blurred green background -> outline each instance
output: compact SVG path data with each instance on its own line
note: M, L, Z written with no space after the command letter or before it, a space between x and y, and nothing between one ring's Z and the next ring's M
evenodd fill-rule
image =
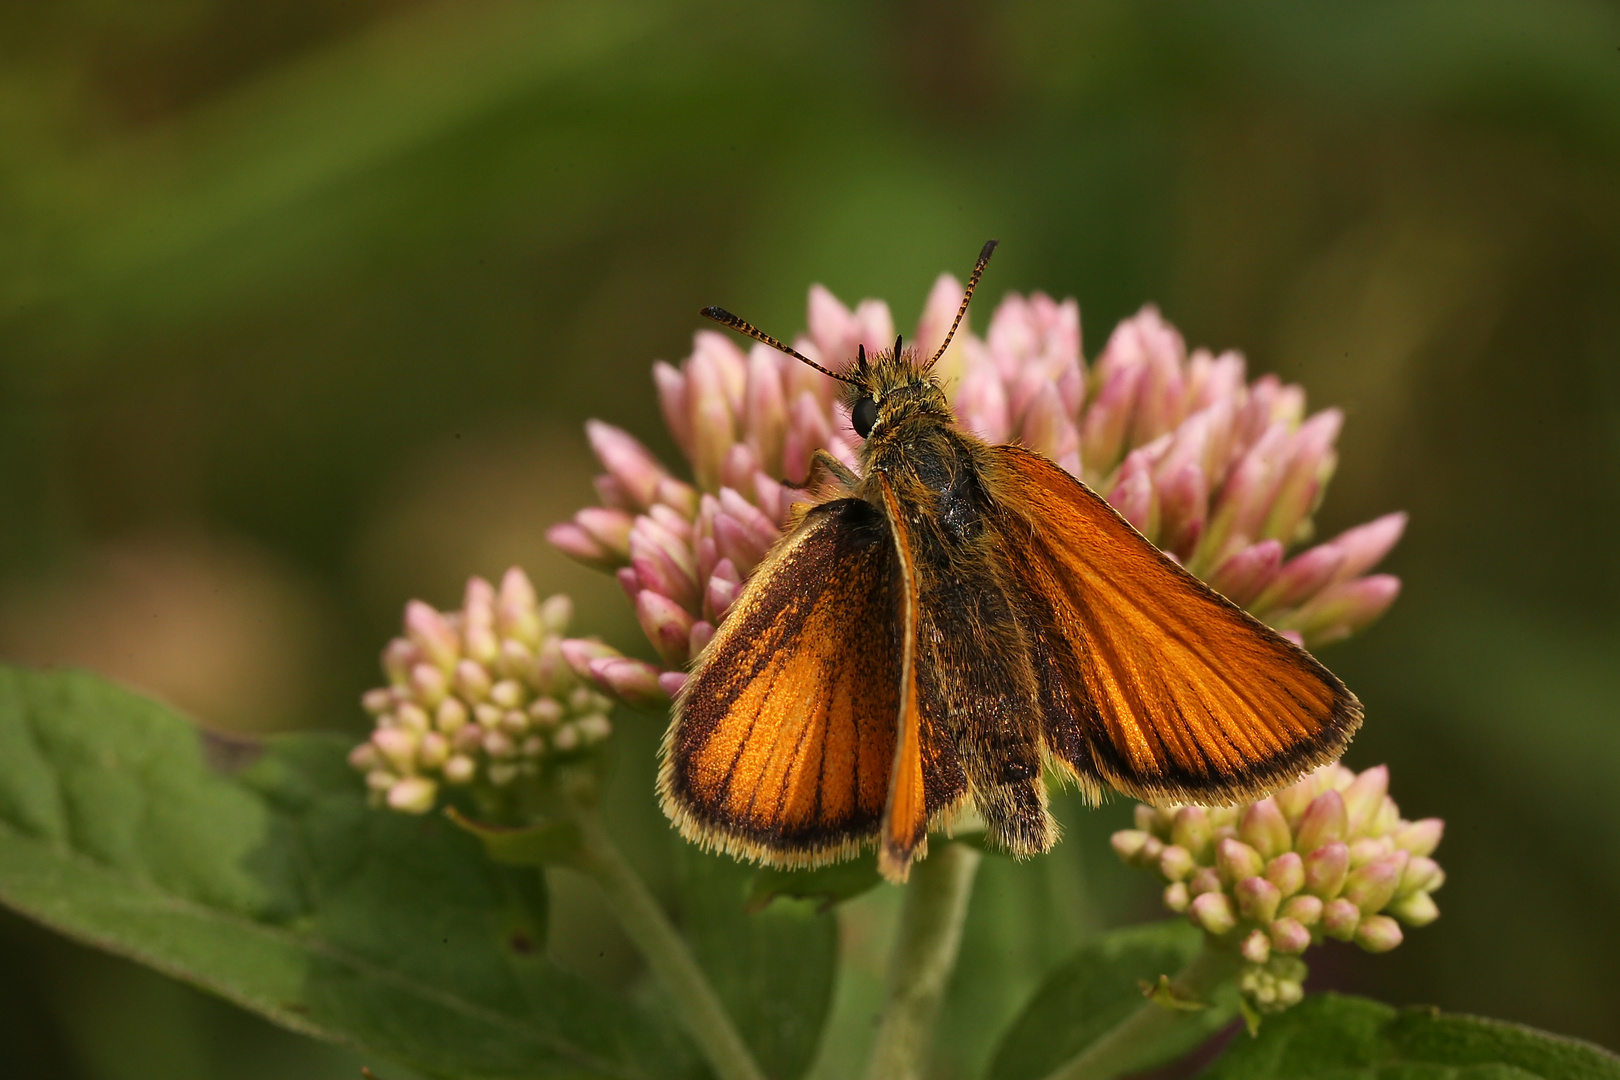
M0 6L0 652L90 665L169 698L218 728L361 728L357 701L408 596L452 607L465 577L522 563L544 591L568 589L581 601L578 627L633 649L640 639L616 585L550 553L540 532L591 498L581 420L600 415L666 451L647 368L686 355L701 304L720 302L784 336L802 327L806 286L888 299L907 329L940 270L964 274L985 237L1002 239L977 319L1008 289L1077 297L1091 356L1117 320L1151 300L1197 344L1235 348L1349 414L1322 533L1404 507L1413 524L1388 564L1407 589L1381 625L1324 655L1369 709L1349 764L1390 763L1404 813L1445 816L1443 918L1383 958L1336 946L1315 955L1315 984L1508 1018L1620 1046L1620 798L1620 8L1596 3L848 3L727 4L380 0L69 0ZM289 1036L187 988L57 939L0 915L0 1035L8 1077L101 1080L355 1076L356 1057ZM1158 916L1150 881L1114 866L1105 841L1129 807L1087 811L1063 799L1068 840L1047 860L987 863L948 1016L945 1075L970 1076L1040 973L1091 928ZM650 878L667 883L671 841L650 799L657 717L622 721L614 813ZM636 963L582 885L560 878L553 950L593 978L634 989ZM869 958L847 971L819 1076L839 1076L865 1036L881 973ZM893 913L882 892L850 908L845 943L859 960Z

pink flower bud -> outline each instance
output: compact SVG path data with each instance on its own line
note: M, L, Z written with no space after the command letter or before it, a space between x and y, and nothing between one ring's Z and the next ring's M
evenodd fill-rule
M575 513L574 524L588 535L589 539L611 559L620 562L628 558L630 533L635 518L625 510L599 507L586 507Z
M1335 790L1328 790L1315 797L1307 807L1295 831L1294 845L1295 850L1307 856L1324 845L1342 842L1347 836L1347 814L1342 796Z
M1265 540L1241 549L1221 563L1210 577L1209 584L1234 603L1243 606L1248 606L1274 577L1281 564L1284 548L1277 540Z
M1111 834L1110 843L1116 855L1127 864L1140 865L1140 856L1147 842L1150 838L1150 834L1140 830L1120 830Z
M1362 837L1349 843L1350 866L1352 870L1394 852L1393 844L1385 837L1376 838Z
M1321 918L1322 931L1325 935L1341 941L1350 941L1353 937L1362 917L1362 910L1352 902L1344 898L1339 898L1327 902L1324 906Z
M1394 512L1345 531L1330 542L1342 550L1345 556L1337 581L1346 581L1364 574L1384 558L1402 536L1409 516L1403 512Z
M512 757L516 752L516 745L509 734L501 730L496 729L485 731L483 738L483 750L490 757L497 760L502 760Z
M1189 904L1188 913L1193 922L1214 936L1220 936L1231 931L1236 926L1236 919L1230 900L1224 892L1206 892L1194 897Z
M425 813L432 808L436 797L437 789L435 782L424 777L407 777L400 780L389 789L387 795L387 803L390 808L397 811L416 814Z
M1409 855L1402 850L1395 855L1378 859L1350 872L1345 881L1341 895L1369 914L1378 911L1392 899Z
M1099 362L1097 371L1101 379L1097 393L1081 422L1081 456L1089 468L1102 475L1112 468L1126 448L1125 437L1129 427L1137 393L1144 374L1141 364L1116 364L1104 367L1109 358L1106 348L1104 356Z
M708 581L705 599L704 613L710 621L718 624L724 617L741 592L742 586L741 576L730 560L721 558Z
M1250 606L1252 610L1267 612L1292 608L1315 595L1334 577L1344 560L1344 553L1329 545L1319 545L1291 559L1281 567L1266 587Z
M1286 455L1289 460L1282 474L1262 535L1288 543L1293 540L1301 524L1314 507L1322 487L1330 476L1336 463L1333 444L1342 425L1343 415L1338 409L1327 409L1307 419L1291 437Z
M1133 818L1136 828L1158 835L1162 839L1169 838L1174 815L1163 809L1139 802L1133 809Z
M599 421L591 420L586 423L586 432L593 450L603 466L627 494L638 509L646 509L654 500L658 482L666 473L656 459L632 436L620 429Z
M1319 773L1310 773L1294 784L1274 792L1271 797L1291 827L1296 827L1311 802L1322 789Z
M569 557L586 564L604 569L613 569L619 561L614 553L594 539L587 530L574 521L555 524L546 529L545 536L550 543Z
M476 764L473 759L463 754L457 754L450 757L445 763L441 771L445 781L453 785L464 785L471 782L476 774Z
M559 651L566 666L573 676L584 681L593 680L589 667L591 661L597 658L622 655L617 650L598 640L572 638L563 640L559 646ZM566 688L558 687L552 692L560 692Z
M442 734L432 730L422 736L418 752L418 764L423 770L432 771L439 769L450 756L450 741Z
M1188 462L1166 475L1155 485L1159 514L1159 543L1164 550L1190 556L1198 540L1208 511L1208 490L1205 472L1195 464Z
M1239 910L1246 919L1254 922L1267 923L1275 916L1282 897L1278 887L1264 878L1256 876L1243 879L1236 884L1234 891Z
M437 667L427 664L417 664L410 670L410 688L417 701L429 708L434 708L444 697L448 690L448 681L444 673Z
M959 387L953 406L961 423L984 440L993 444L1006 443L1012 439L1011 418L1004 380L991 363L981 363L970 367Z
M1195 861L1205 855L1211 841L1211 828L1207 812L1203 807L1191 805L1179 808L1175 813L1170 832L1171 841L1187 850Z
M377 751L395 773L404 774L414 772L416 753L421 738L417 733L399 728L380 728L373 733L371 740Z
M416 733L425 732L431 726L428 714L418 705L412 701L406 701L397 708L394 714L395 723L399 729Z
M691 615L680 605L669 598L649 590L645 590L637 596L636 614L644 632L666 664L672 667L684 665L687 659L689 636L693 622Z
M1229 885L1260 874L1264 867L1264 862L1256 851L1239 840L1228 838L1220 841L1216 846L1216 865L1223 881Z
M1140 532L1151 540L1158 534L1156 494L1149 469L1144 460L1134 453L1129 456L1108 498L1109 503Z
M642 589L660 594L687 610L695 609L697 600L696 566L691 546L649 517L637 518L630 536L630 562Z
M1191 895L1185 881L1175 881L1167 885L1163 893L1163 900L1166 907L1171 911L1179 914L1186 911L1191 901Z
M660 687L672 700L680 693L685 684L687 677L686 672L674 671L668 671L661 674L658 679Z
M1391 606L1400 593L1401 583L1395 576L1380 574L1328 586L1319 594L1287 618L1287 624L1296 627L1308 643L1315 646L1343 639L1371 624Z
M1200 867L1193 875L1188 884L1190 893L1195 896L1208 892L1221 892L1223 887L1219 872L1213 867Z
M1304 893L1290 898L1284 901L1279 910L1280 917L1293 920L1306 927L1313 926L1319 922L1324 908L1324 902L1315 895Z
M1417 892L1430 892L1438 890L1443 884L1445 879L1444 872L1433 859L1425 856L1412 856L1407 860L1397 891L1397 896L1404 896Z
M699 495L696 489L684 482L673 477L666 476L659 482L656 494L657 504L669 508L685 520L690 521L696 516L699 502Z
M1035 392L1023 417L1021 428L1021 442L1055 460L1067 454L1078 452L1079 436L1073 420L1065 413L1056 386L1048 382L1039 390Z
M1296 852L1287 851L1269 861L1265 873L1266 879L1276 886L1283 897L1290 897L1304 887L1305 875L1303 859Z
M1439 917L1439 909L1428 892L1417 892L1393 901L1386 909L1388 913L1410 926L1419 927L1427 925Z
M1347 835L1354 836L1365 835L1374 816L1387 795L1389 778L1388 767L1382 765L1363 770L1342 793L1347 817Z
M690 458L693 450L693 442L690 424L690 409L687 397L685 376L678 370L664 361L656 361L653 367L653 375L662 414L667 428L683 454Z
M362 773L378 768L382 760L377 748L372 742L365 742L356 746L349 752L347 760L351 767Z
M724 457L736 438L733 411L727 399L724 372L712 354L703 350L699 350L688 363L685 373L693 447L690 457L700 488L710 491L718 490ZM715 336L704 333L699 335L700 342Z
M661 688L658 681L659 669L642 661L625 657L608 657L591 660L589 670L597 685L607 694L637 708L650 708L668 703L668 697Z
M1270 798L1264 798L1250 805L1245 809L1240 820L1238 836L1264 859L1270 859L1291 849L1292 841L1288 824L1276 802Z
M1258 929L1252 931L1244 937L1239 946L1239 952L1247 962L1257 964L1263 964L1269 959L1271 951L1271 944L1269 936L1266 932Z
M1443 835L1444 821L1437 818L1428 818L1404 825L1395 832L1394 839L1396 846L1407 851L1416 856L1429 856L1436 849Z
M942 273L936 280L929 294L917 327L915 341L920 350L931 356L943 342L955 318L964 287L951 273ZM968 327L964 318L964 324L959 328L958 337L953 343L947 355L959 352L961 347L958 343L966 339ZM948 375L951 369L945 368L941 374ZM939 364L944 365L946 358L942 358Z
M1395 920L1383 915L1369 915L1361 921L1355 932L1355 941L1364 950L1371 953L1380 953L1390 951L1399 945L1403 939L1402 931Z
M1347 846L1341 842L1327 844L1312 851L1305 856L1305 889L1324 899L1331 899L1338 896L1349 870L1349 851Z
M1177 845L1169 845L1164 848L1160 855L1158 866L1160 873L1169 881L1182 881L1192 874L1196 867L1194 859L1186 849Z
M462 753L469 753L477 751L482 745L484 734L483 727L477 722L465 724L452 738L452 745L455 751Z
M440 613L421 601L413 600L406 605L404 623L407 637L427 661L446 672L450 671L459 657L460 643L455 631L451 628Z
M755 344L747 359L747 378L744 399L743 421L747 429L749 442L757 457L761 468L769 472L779 472L781 465L782 444L787 424L786 398L775 351L762 344Z
M437 731L447 736L453 736L469 721L469 713L464 703L455 697L446 697L435 710L434 725Z
M1269 927L1271 948L1276 952L1288 955L1297 955L1304 952L1310 944L1310 934L1308 929L1297 920L1284 916L1273 921Z

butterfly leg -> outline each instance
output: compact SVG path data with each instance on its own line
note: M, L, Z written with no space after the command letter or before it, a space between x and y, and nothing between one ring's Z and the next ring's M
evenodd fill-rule
M824 448L819 448L813 453L807 477L803 481L783 480L783 485L803 490L809 490L823 477L829 477L837 484L848 491L854 488L860 483L860 477Z

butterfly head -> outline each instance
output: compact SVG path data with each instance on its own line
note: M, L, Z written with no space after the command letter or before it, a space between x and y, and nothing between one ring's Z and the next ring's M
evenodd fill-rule
M815 369L846 384L845 399L855 431L864 439L885 428L893 431L902 421L911 419L950 420L952 415L942 388L929 372L944 354L965 315L975 288L998 241L990 240L982 248L954 320L940 346L926 361L897 337L893 350L878 351L869 359L862 344L854 365L846 372L835 372L761 331L748 322L719 307L704 307L701 314L797 359Z
M844 395L854 429L863 440L884 429L893 430L905 421L917 418L950 420L951 415L945 394L939 382L927 371L930 365L916 352L905 347L901 338L897 337L894 348L879 352L869 358L863 346L859 348L855 364L846 374L847 389Z

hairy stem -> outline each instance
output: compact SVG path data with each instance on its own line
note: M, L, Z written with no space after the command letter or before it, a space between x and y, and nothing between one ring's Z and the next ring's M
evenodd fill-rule
M594 807L576 807L575 819L580 829L580 846L568 863L594 879L615 916L667 993L672 1008L719 1080L764 1080L763 1074L690 950L647 887L609 837Z
M1106 1080L1139 1067L1146 1051L1166 1035L1179 1019L1177 1009L1148 999L1128 1016L1081 1052L1048 1075L1044 1080ZM1170 984L1177 997L1189 1001L1207 1002L1216 988L1235 974L1239 965L1237 954L1230 949L1213 946L1208 942Z
M977 850L958 843L943 843L935 852L912 867L891 962L888 991L881 1023L867 1069L867 1080L916 1080L923 1075L938 1009L956 962L975 874L982 856Z

